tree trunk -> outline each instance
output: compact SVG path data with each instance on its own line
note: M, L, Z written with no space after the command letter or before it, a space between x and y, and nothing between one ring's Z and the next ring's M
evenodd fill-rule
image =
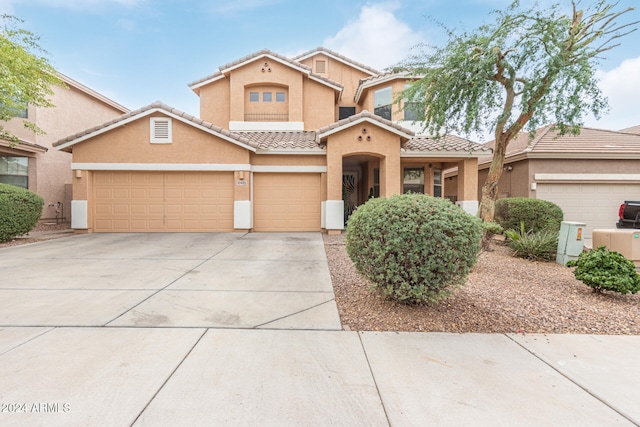
M482 197L480 207L480 217L484 222L494 222L495 206L495 201L497 197L498 187L498 183L502 174L508 141L506 136L502 133L496 140L494 148L494 153L487 177L482 189Z

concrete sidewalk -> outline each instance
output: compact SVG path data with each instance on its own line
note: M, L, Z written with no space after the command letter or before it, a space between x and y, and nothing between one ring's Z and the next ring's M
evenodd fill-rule
M111 426L307 425L382 426L466 425L483 426L542 425L583 426L640 425L640 336L530 335L366 332L341 331L321 236L317 233L289 234L228 234L142 234L80 235L0 250L0 426L62 426L72 425Z

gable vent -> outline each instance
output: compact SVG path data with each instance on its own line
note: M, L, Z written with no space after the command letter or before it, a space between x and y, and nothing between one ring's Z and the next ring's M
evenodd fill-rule
M158 117L152 117L150 121L151 143L172 143L172 124L170 118Z

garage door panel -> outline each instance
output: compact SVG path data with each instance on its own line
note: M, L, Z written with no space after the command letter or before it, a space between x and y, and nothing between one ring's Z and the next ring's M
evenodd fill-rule
M320 195L320 189L321 183L320 174L288 173L255 173L253 177L254 183L254 230L259 231L320 231L320 208L321 204Z
M562 208L565 220L583 222L587 224L585 234L586 238L591 238L593 229L600 229L615 228L618 215L619 205L625 200L637 200L640 196L640 184L590 183L538 183L536 191L537 198L553 202Z
M94 173L94 198L95 212L94 225L95 231L175 231L233 231L233 172L105 172Z

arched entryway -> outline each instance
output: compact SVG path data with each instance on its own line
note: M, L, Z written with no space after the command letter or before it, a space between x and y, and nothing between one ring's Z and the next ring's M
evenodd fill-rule
M356 208L367 201L370 197L378 197L380 194L380 158L369 154L355 154L344 156L342 160L342 198L344 202L344 217L345 223Z

